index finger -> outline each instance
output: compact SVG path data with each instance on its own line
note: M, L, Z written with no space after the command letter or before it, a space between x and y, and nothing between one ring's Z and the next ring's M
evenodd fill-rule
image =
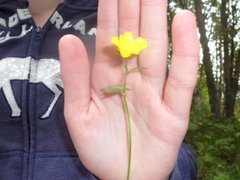
M109 46L111 41L111 37L116 36L118 33L118 0L99 0L98 11L98 19L97 24L98 22L97 28L96 47L96 61L102 60L107 58L107 59L111 58L104 53L104 48Z

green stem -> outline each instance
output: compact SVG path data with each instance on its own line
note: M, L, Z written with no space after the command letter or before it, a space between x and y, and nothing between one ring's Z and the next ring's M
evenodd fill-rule
M127 180L130 180L131 165L132 153L132 137L131 120L131 116L129 110L127 98L126 93L125 91L123 94L122 92L122 98L123 102L124 110L126 116L127 122L127 130L128 134L127 132L128 138L128 167L127 176ZM127 76L129 72L128 69L127 64L126 62L124 68L125 66L124 83L124 89L126 89L127 81Z
M123 94L123 100L124 110L126 114L127 120L128 137L128 147L129 145L128 154L128 164L127 179L128 180L130 179L131 162L132 156L132 137L131 122L131 118L128 106L127 98L125 94Z

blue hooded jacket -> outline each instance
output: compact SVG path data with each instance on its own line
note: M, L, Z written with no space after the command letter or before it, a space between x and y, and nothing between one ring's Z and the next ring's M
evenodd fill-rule
M91 58L94 54L89 51L94 49L95 37L96 34L97 0L67 0L58 6L42 29L36 26L28 9L28 3L23 0L0 0L0 180L41 180L45 179L54 180L94 180L97 178L83 166L74 148L66 126L63 114L63 85L61 80L59 68L58 41L65 34L73 34L78 36L85 44ZM194 180L197 176L195 157L190 147L183 142L175 168L170 178L174 180Z

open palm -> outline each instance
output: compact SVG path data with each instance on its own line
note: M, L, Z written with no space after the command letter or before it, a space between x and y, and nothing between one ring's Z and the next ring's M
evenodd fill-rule
M172 28L173 48L173 53L170 72L167 78L166 67L168 51L167 18L167 0L99 0L98 17L98 29L96 41L96 57L92 71L90 71L89 62L84 45L79 39L71 35L67 35L62 38L59 45L60 49L61 68L65 93L65 116L72 139L81 160L89 170L101 179L114 180L126 180L128 160L128 144L126 120L124 115L123 106L119 95L107 96L100 91L107 86L123 83L123 64L118 52L111 45L111 37L130 31L147 39L149 45L138 58L134 57L129 60L129 67L135 67L139 64L144 70L132 73L128 77L127 89L131 89L127 93L132 122L132 136L133 146L131 179L148 179L152 180L167 179L174 166L180 146L188 127L190 105L196 80L199 49L199 44L197 39L195 17L188 11L183 11L175 17Z

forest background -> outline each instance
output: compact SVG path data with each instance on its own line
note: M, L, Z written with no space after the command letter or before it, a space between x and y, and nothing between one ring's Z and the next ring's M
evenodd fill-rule
M197 86L194 93L192 107L191 120L186 138L196 152L199 171L199 180L240 180L240 77L240 0L171 0L168 11L169 15L169 23L171 22L174 15L180 8L185 9L189 9L195 12L199 30L199 35L201 46L201 52ZM171 32L171 26L168 31Z

